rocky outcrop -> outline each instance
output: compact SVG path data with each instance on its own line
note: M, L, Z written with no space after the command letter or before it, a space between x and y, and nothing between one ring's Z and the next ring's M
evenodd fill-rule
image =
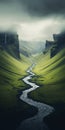
M58 52L58 47L56 45L52 47L50 51L50 56L51 58L55 56Z
M65 32L58 34L53 34L54 44L54 45L51 49L50 56L52 57L56 55L61 49L65 47Z
M53 45L53 41L50 41L46 40L45 48L48 49Z
M50 56L51 58L57 54L61 49L65 47L65 32L63 32L59 34L53 34L53 41L48 41L46 40L45 48L45 52L48 52L46 51L50 50Z
M65 48L65 32L63 32L59 34L53 34L53 38L59 49L63 48L64 46Z
M14 33L10 32L0 32L0 48L3 49L4 49L10 54L16 58L20 58L19 49L19 42L18 35Z
M43 50L43 54L46 54L48 51L49 50L51 49L54 43L54 41L50 41L46 40L44 52Z

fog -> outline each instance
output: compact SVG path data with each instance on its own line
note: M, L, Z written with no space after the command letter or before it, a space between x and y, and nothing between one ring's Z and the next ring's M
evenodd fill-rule
M43 0L32 0L34 1L30 0L0 0L0 31L3 31L10 30L14 32L17 32L19 36L20 41L21 40L30 41L45 41L46 39L51 40L52 40L52 34L54 33L58 33L62 31L63 30L65 30L65 17L64 19L65 13L65 7L64 9L65 1L63 0L62 1L62 2L59 0L48 0L50 1L46 0L47 1Z

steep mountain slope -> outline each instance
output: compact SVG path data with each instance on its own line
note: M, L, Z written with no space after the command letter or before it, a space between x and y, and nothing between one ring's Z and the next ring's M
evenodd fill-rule
M39 52L43 52L43 51L45 47L45 46L44 42L36 41L20 41L20 51L21 53L27 55L25 56L30 56L34 54L41 53Z
M8 32L0 32L0 48L1 50L5 50L11 55L14 57L19 59L20 58L19 47L19 42L18 35L16 33Z
M41 55L37 57L36 58L37 65L36 66L34 69L34 73L36 73L36 75L34 79L33 77L33 81L37 83L39 86L40 84L40 88L35 91L31 93L30 94L29 96L36 100L47 103L47 104L51 104L55 108L55 112L52 115L45 119L46 122L49 126L51 130L53 129L54 130L58 130L58 129L60 130L65 129L65 123L64 125L65 117L65 48L63 49L57 54L52 58L50 58L50 49L45 55Z
M50 48L50 56L51 58L55 56L61 49L65 48L65 32L64 32L57 34L53 34L53 41L50 41L46 40L45 49L43 52L45 54Z
M19 60L16 59L9 54L5 50L1 50L0 48L0 129L3 130L5 129L10 130L15 130L18 124L24 119L28 117L33 115L35 112L33 107L31 107L19 100L19 97L23 89L27 88L29 86L27 86L22 82L22 78L26 75L27 75L25 71L26 71L26 69L30 66L30 62L28 58L27 58L23 55L21 53L21 59ZM33 112L29 114L29 111L31 111Z
M65 49L64 49L54 57L50 59L50 55L49 52L45 55L39 55L41 56L37 58L39 59L35 68L34 71L37 75L37 78L35 78L35 81L42 86L45 86L43 87L42 87L38 90L36 91L39 91L40 95L39 95L42 100L43 102L44 98L47 103L51 103L58 102L60 99L62 102L65 101L65 92L64 94L65 90L64 92L65 86L64 88L65 84ZM60 89L62 90L60 93ZM57 99L56 97L55 95L57 95ZM43 96L46 95L45 97ZM46 94L45 92L46 90ZM35 93L34 91L33 93ZM35 96L36 98L36 95Z
M32 47L30 47L29 43L26 41L20 41L20 53L21 53L28 57L31 56L32 52Z

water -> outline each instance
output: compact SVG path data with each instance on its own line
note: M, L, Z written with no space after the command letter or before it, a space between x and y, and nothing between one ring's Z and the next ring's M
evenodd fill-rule
M33 100L29 98L28 97L28 93L40 87L41 86L36 85L36 84L29 81L35 74L31 72L33 67L36 65L34 63L27 71L29 74L29 76L25 77L23 80L25 83L31 86L31 88L23 91L21 97L20 95L20 100L21 100L27 103L28 104L33 106L37 108L38 109L38 113L34 116L31 118L27 119L22 122L17 130L48 130L48 128L43 121L43 118L47 116L48 115L53 112L54 108L50 106L43 103L38 102Z

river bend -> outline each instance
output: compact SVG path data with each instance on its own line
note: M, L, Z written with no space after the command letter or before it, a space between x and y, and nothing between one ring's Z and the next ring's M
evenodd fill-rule
M28 85L32 87L23 91L21 97L20 95L20 100L24 101L24 102L37 108L38 109L38 113L34 116L30 118L25 120L22 122L17 130L48 130L48 128L43 121L44 117L45 117L51 113L53 112L54 108L50 106L43 103L38 102L33 100L28 97L28 94L32 91L40 87L41 86L36 85L36 84L29 81L31 78L32 80L32 77L36 74L32 73L32 69L34 68L35 64L33 64L27 71L28 74L29 72L29 76L27 76L22 80Z

